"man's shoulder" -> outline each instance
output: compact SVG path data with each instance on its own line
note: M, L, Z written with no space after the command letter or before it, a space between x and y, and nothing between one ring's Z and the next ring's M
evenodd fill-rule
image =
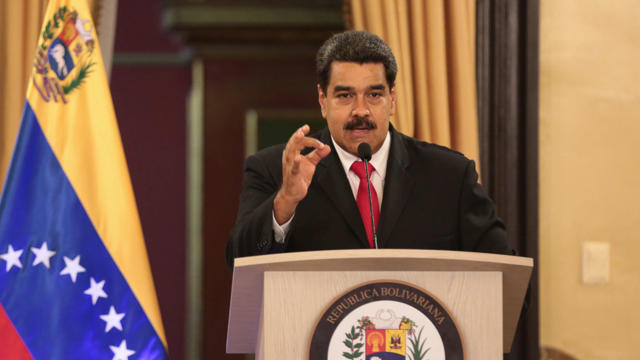
M437 181L441 183L451 184L455 184L469 174L469 170L474 168L473 162L461 153L444 146L423 141L404 135L396 137L401 146L393 151L395 161L399 162L399 165L404 167L408 175L419 181Z
M428 160L462 165L465 166L470 160L463 154L445 146L416 139L398 132L396 132L398 140L401 142L409 157L424 160Z

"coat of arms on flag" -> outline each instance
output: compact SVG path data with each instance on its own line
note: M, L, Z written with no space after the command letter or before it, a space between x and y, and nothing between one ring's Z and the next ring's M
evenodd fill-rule
M95 61L92 57L96 42L93 37L93 26L90 19L82 18L74 8L66 6L59 6L53 13L49 19L45 19L45 26L41 35L34 64L33 85L45 102L52 100L67 104L66 96L80 87L92 71Z

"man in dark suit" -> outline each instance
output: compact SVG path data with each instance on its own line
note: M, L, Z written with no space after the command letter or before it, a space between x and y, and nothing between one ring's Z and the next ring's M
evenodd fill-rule
M307 136L310 128L305 125L294 133L286 144L267 148L248 158L245 165L245 176L237 220L227 245L227 263L232 267L234 258L278 251L296 251L367 248L374 246L371 208L380 248L403 248L457 250L511 254L503 224L497 217L494 205L480 185L473 161L450 149L416 140L397 132L389 122L396 109L395 79L398 66L389 47L375 35L360 31L350 31L332 36L320 49L317 56L318 94L322 114L329 127L313 137ZM358 157L358 146L364 142L370 144L373 154L370 171L370 185L374 200L371 207L363 196L366 192L366 177Z

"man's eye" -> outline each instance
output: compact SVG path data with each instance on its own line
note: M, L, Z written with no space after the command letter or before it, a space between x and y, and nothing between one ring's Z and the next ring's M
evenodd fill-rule
M382 95L379 93L370 93L370 96L374 98L380 97Z
M341 93L337 95L337 97L342 98L349 98L350 96L350 94L348 93Z

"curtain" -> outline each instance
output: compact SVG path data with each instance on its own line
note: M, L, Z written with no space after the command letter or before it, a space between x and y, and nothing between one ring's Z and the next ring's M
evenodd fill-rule
M347 3L347 27L358 30L366 30L376 34L385 40L395 54L399 69L396 82L397 102L397 111L392 121L398 130L410 136L456 149L478 163L478 132L475 63L475 0L351 0Z
M27 83L30 75L40 29L47 4L47 0L8 0L0 2L0 188L4 183L6 173L10 160L19 126L26 95Z

